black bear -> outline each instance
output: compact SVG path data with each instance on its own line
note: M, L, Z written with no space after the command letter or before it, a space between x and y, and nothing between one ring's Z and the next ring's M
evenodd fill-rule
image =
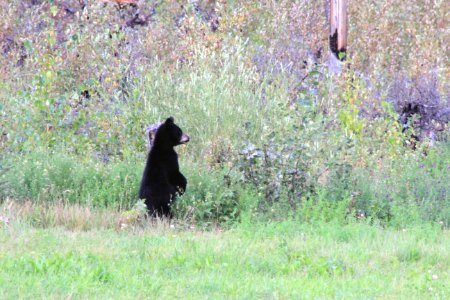
M148 156L141 183L139 194L139 199L144 199L150 216L160 216L173 217L170 208L170 203L174 200L177 193L181 195L186 190L187 180L179 171L178 156L174 149L175 146L187 143L189 140L189 136L183 133L181 129L174 123L174 118L170 117L156 129Z

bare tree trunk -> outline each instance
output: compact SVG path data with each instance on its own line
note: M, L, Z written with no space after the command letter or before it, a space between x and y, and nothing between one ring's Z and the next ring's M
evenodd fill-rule
M330 47L329 64L329 72L334 73L340 74L341 70L342 61L346 58L347 42L347 10L348 0L330 0L329 11L329 21L330 25L329 40Z

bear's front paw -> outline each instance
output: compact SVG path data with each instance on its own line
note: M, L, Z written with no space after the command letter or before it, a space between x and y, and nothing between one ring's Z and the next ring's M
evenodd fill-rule
M186 189L186 186L182 187L181 186L177 186L177 191L179 195L185 194L184 193Z

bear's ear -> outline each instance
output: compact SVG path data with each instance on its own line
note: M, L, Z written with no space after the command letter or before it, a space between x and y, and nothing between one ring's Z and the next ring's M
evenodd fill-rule
M172 116L170 117L167 119L166 119L165 123L168 124L174 123L174 119Z

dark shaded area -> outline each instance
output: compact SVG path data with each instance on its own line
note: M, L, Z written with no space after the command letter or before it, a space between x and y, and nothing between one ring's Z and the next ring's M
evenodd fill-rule
M427 138L433 140L440 139L439 133L445 131L450 120L450 97L443 98L438 89L438 79L435 74L418 76L413 78L405 76L399 76L393 83L389 91L387 99L392 102L396 111L399 115L399 121L403 127L403 131L406 132L411 129L413 130L412 138L419 141Z
M337 28L334 33L334 34L329 36L329 41L330 51L335 54L337 55L338 53L338 35Z
M342 53L346 54L346 48L342 48L338 49L338 35L337 28L334 33L334 34L329 36L329 41L330 51L340 60L345 60L346 55L343 55L341 58L339 54Z
M195 13L204 21L202 22L208 23L210 28L212 32L216 32L219 27L219 19L217 13L216 13L214 5L203 7L197 2L195 2L194 4L193 2Z

